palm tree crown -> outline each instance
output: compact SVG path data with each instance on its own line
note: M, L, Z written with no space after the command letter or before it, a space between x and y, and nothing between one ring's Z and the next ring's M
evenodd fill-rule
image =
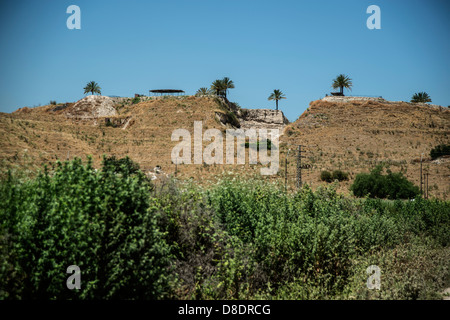
M286 97L281 90L277 89L275 89L270 95L268 98L268 100L275 100L276 102L276 110L278 110L278 101L282 99L286 99Z
M198 89L196 93L197 96L205 95L209 95L211 94L211 90L205 87L202 87Z
M211 87L211 91L213 91L216 95L221 96L223 95L224 88L222 83L221 80L216 80L212 83Z
M224 78L220 80L216 80L212 83L211 88L212 91L215 92L216 95L221 96L226 98L228 89L232 89L235 88L233 81L228 78L229 77L224 77Z
M432 101L429 95L425 92L418 92L420 93L415 93L412 98L411 102L424 102L422 103L430 102Z
M352 80L347 76L343 74L339 74L333 81L332 88L335 89L340 88L340 92L343 96L343 89L346 88L350 90L351 90L352 84Z
M233 81L228 78L229 77L225 77L221 80L223 84L223 86L225 89L225 99L228 91L228 89L232 89L235 88Z
M97 94L101 95L101 89L99 85L94 81L90 81L84 88L84 94L91 92L92 94L99 93Z

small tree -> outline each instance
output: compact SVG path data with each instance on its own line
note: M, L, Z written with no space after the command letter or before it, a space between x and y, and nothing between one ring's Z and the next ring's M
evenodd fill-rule
M278 101L282 99L286 99L286 97L281 90L277 89L275 89L270 95L268 98L269 102L271 100L275 100L276 102L276 110L278 110Z
M221 80L224 88L225 98L226 98L228 91L228 89L232 89L235 88L233 81L228 78L229 77L225 77Z
M225 90L226 90L222 81L220 80L216 80L212 83L211 87L211 91L213 92L218 96L225 96Z
M346 88L350 90L351 90L352 85L352 81L347 75L341 74L334 79L332 84L332 88L335 89L339 88L340 90L340 94L343 95L343 89Z
M446 155L450 155L450 145L441 144L433 148L430 152L430 157L434 160L439 157Z
M209 95L213 92L211 90L205 87L202 87L197 90L196 95L199 96Z
M235 88L233 81L228 78L229 77L224 77L223 79L219 80L219 79L214 81L211 86L211 91L213 91L217 96L221 96L225 98L227 97L227 93L228 89L232 89Z
M84 94L89 93L89 92L93 94L98 93L100 96L101 94L101 87L94 81L90 81L84 88Z
M420 103L418 102L425 103L430 102L432 101L429 95L425 92L419 92L414 94L411 100L411 102L416 103Z

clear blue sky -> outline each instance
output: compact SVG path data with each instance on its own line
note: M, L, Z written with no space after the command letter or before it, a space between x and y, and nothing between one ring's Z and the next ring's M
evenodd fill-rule
M312 1L256 0L223 1L213 0L166 1L35 0L29 1L13 0L0 3L0 112L11 112L20 107L48 104L51 99L60 102L75 101L83 97L83 88L88 81L94 80L100 84L103 95L132 96L136 93L147 94L149 89L166 88L180 88L193 95L199 87L208 86L214 80L228 75L237 87L229 92L229 99L247 108L274 108L274 102L266 99L274 89L281 89L288 98L280 102L280 108L292 122L315 100L330 92L332 79L342 72L353 78L353 94L380 95L387 99L409 101L413 93L423 91L429 93L434 103L446 106L450 105L450 1L442 0L316 0ZM381 30L370 30L366 27L367 7L373 3L381 8ZM66 28L67 8L72 3L81 8L81 30L70 30Z

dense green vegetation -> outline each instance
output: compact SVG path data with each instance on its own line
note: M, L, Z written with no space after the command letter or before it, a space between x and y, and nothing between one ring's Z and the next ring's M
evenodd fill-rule
M326 170L322 171L320 177L322 181L325 181L330 183L336 180L341 181L348 180L348 173L344 172L340 170L335 170L332 172L330 172Z
M433 148L430 152L430 157L434 160L441 156L450 155L450 145L442 144Z
M420 192L419 188L405 178L401 172L394 173L388 169L386 175L382 174L383 166L379 165L369 173L364 173L358 174L350 188L356 196L361 197L368 196L372 198L406 199L414 199Z
M152 185L130 159L105 158L103 167L97 171L77 159L70 162L60 163L33 179L20 179L10 174L5 175L0 185L0 299L32 298L74 299L111 298L150 299L401 299L440 298L438 292L450 284L450 202L426 200L418 197L413 201L369 199L353 199L336 193L333 185L313 192L307 185L298 193L286 194L281 186L260 180L224 180L206 189L190 184L173 181ZM81 268L82 289L71 291L65 287L66 268L73 263ZM381 290L369 290L366 286L366 268L370 265L378 265L382 271Z
M127 161L117 161L113 158L104 160L104 168L96 173L89 162L84 166L78 158L72 162L58 163L52 172L46 170L33 180L20 181L9 175L2 182L0 189L0 241L1 245L0 274L1 283L0 298L79 298L83 299L102 298L156 298L164 296L170 282L169 261L169 246L163 241L163 235L157 227L158 217L158 200L149 196L150 186L145 176ZM73 264L81 267L83 290L73 292L65 288L66 268Z

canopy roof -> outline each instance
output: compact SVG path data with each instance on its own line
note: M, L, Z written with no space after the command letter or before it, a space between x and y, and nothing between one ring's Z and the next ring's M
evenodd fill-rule
M156 89L154 90L149 90L150 92L155 93L162 93L160 94L167 93L167 94L174 93L184 93L184 91L183 90L173 89Z

